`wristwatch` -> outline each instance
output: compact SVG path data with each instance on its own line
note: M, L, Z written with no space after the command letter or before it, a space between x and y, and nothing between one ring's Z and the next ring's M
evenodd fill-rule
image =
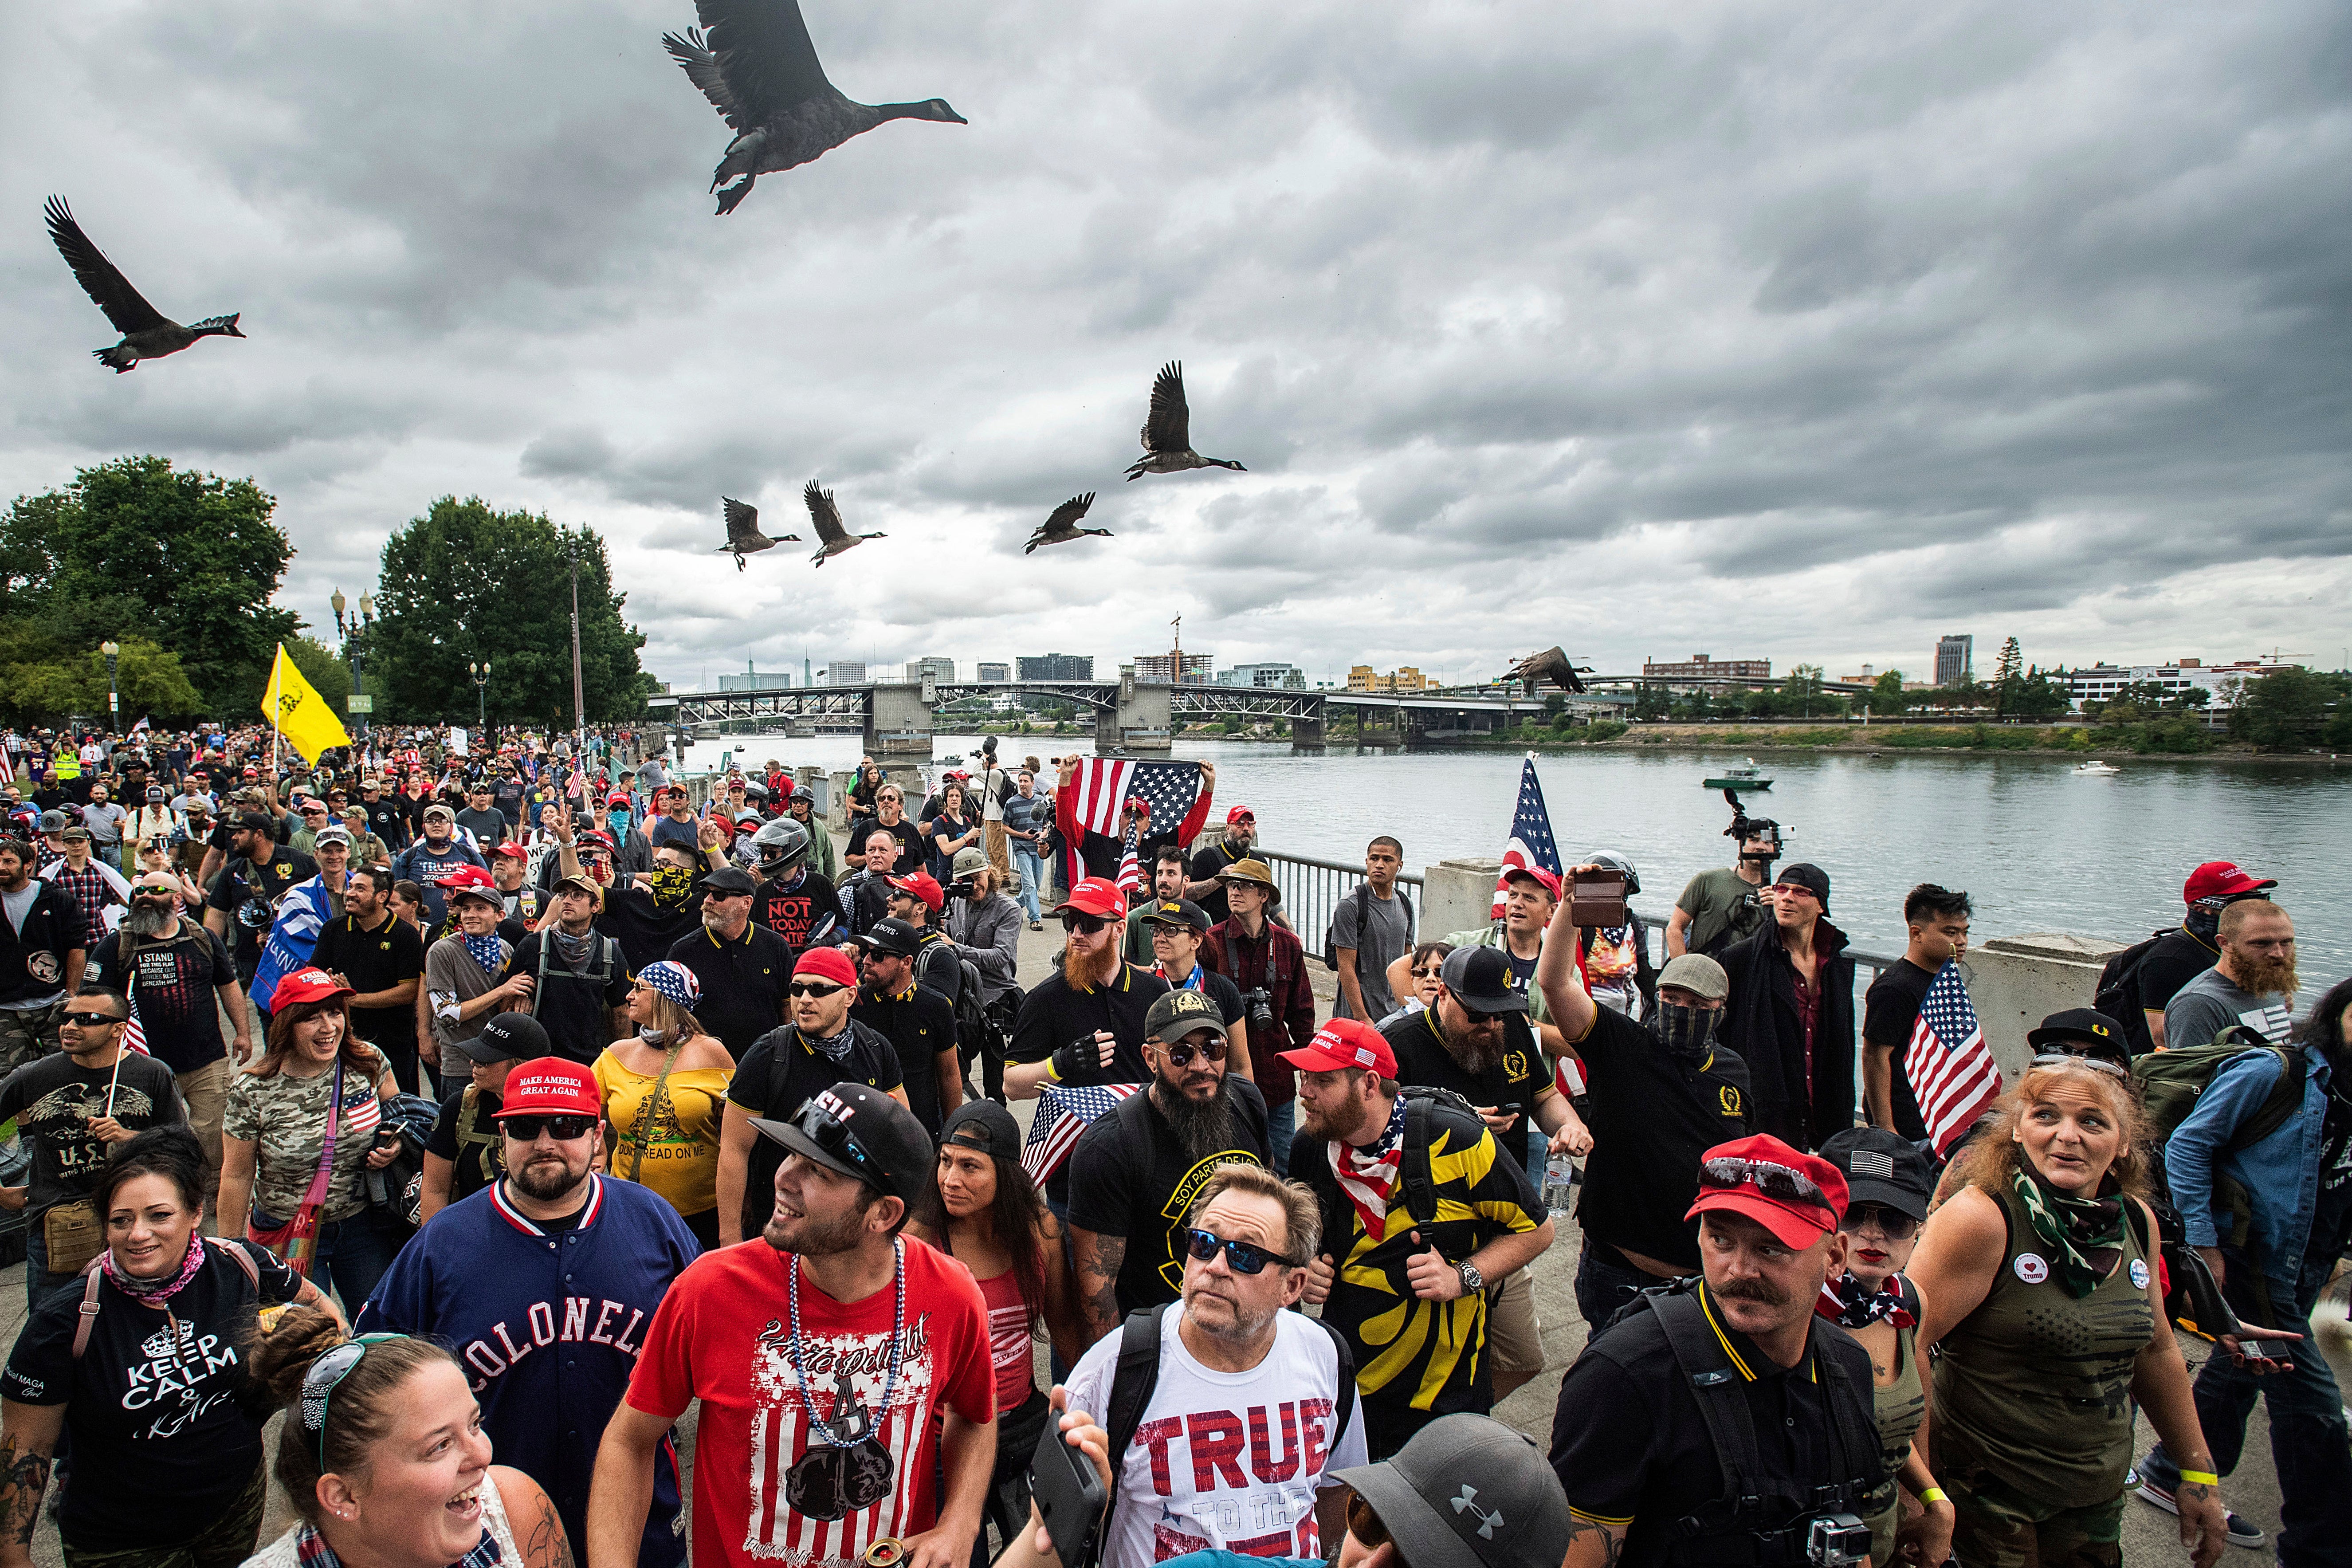
M1484 1289L1485 1281L1480 1271L1473 1262L1465 1259L1457 1264L1457 1269L1465 1296L1480 1291Z

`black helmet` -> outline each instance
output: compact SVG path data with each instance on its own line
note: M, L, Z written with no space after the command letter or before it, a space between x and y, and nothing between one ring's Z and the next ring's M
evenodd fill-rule
M1628 858L1612 850L1592 851L1587 858L1588 862L1622 874L1625 879L1625 894L1630 897L1639 894L1641 887L1637 870Z
M805 859L811 847L809 829L797 820L785 816L767 820L751 837L751 846L759 859L759 867L763 876L773 877L790 872Z

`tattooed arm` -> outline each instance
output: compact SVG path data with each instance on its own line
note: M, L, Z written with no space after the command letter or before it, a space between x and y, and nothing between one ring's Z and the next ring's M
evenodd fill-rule
M1620 1560L1627 1532L1627 1526L1609 1524L1588 1519L1571 1510L1570 1515L1568 1546L1562 1568L1614 1568Z
M0 1400L0 1568L30 1568L32 1541L51 1473L53 1452L63 1428L66 1406L29 1405Z
M574 1568L574 1559L563 1525L551 1499L535 1480L520 1471L505 1466L493 1466L491 1471L522 1559L520 1568Z
M1067 1227L1076 1283L1081 1335L1085 1344L1091 1345L1119 1328L1121 1319L1117 1298L1117 1282L1129 1242L1126 1237L1103 1236L1073 1225Z

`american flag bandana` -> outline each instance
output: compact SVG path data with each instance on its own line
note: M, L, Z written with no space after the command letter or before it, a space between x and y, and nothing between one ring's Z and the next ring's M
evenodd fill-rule
M1876 1321L1886 1321L1898 1329L1915 1326L1915 1319L1905 1306L1901 1275L1889 1275L1887 1284L1894 1288L1868 1292L1850 1272L1824 1284L1815 1305L1815 1313L1849 1329L1858 1329Z
M1337 1181L1363 1222L1366 1235L1376 1239L1385 1235L1387 1207L1399 1178L1406 1110L1404 1096L1399 1094L1387 1126L1375 1142L1362 1149L1339 1141L1328 1144L1331 1166Z

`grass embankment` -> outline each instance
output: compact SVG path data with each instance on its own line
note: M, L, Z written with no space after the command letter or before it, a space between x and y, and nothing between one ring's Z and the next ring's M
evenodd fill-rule
M1550 750L1594 746L1672 748L1675 750L2005 752L2083 756L2105 752L2145 755L2189 755L2218 752L2252 755L2253 748L2216 735L2197 720L2188 719L2104 727L1971 724L1943 725L1889 722L1867 725L1711 728L1661 725L1631 726L1614 720L1565 731L1535 725L1454 743L1471 747Z

